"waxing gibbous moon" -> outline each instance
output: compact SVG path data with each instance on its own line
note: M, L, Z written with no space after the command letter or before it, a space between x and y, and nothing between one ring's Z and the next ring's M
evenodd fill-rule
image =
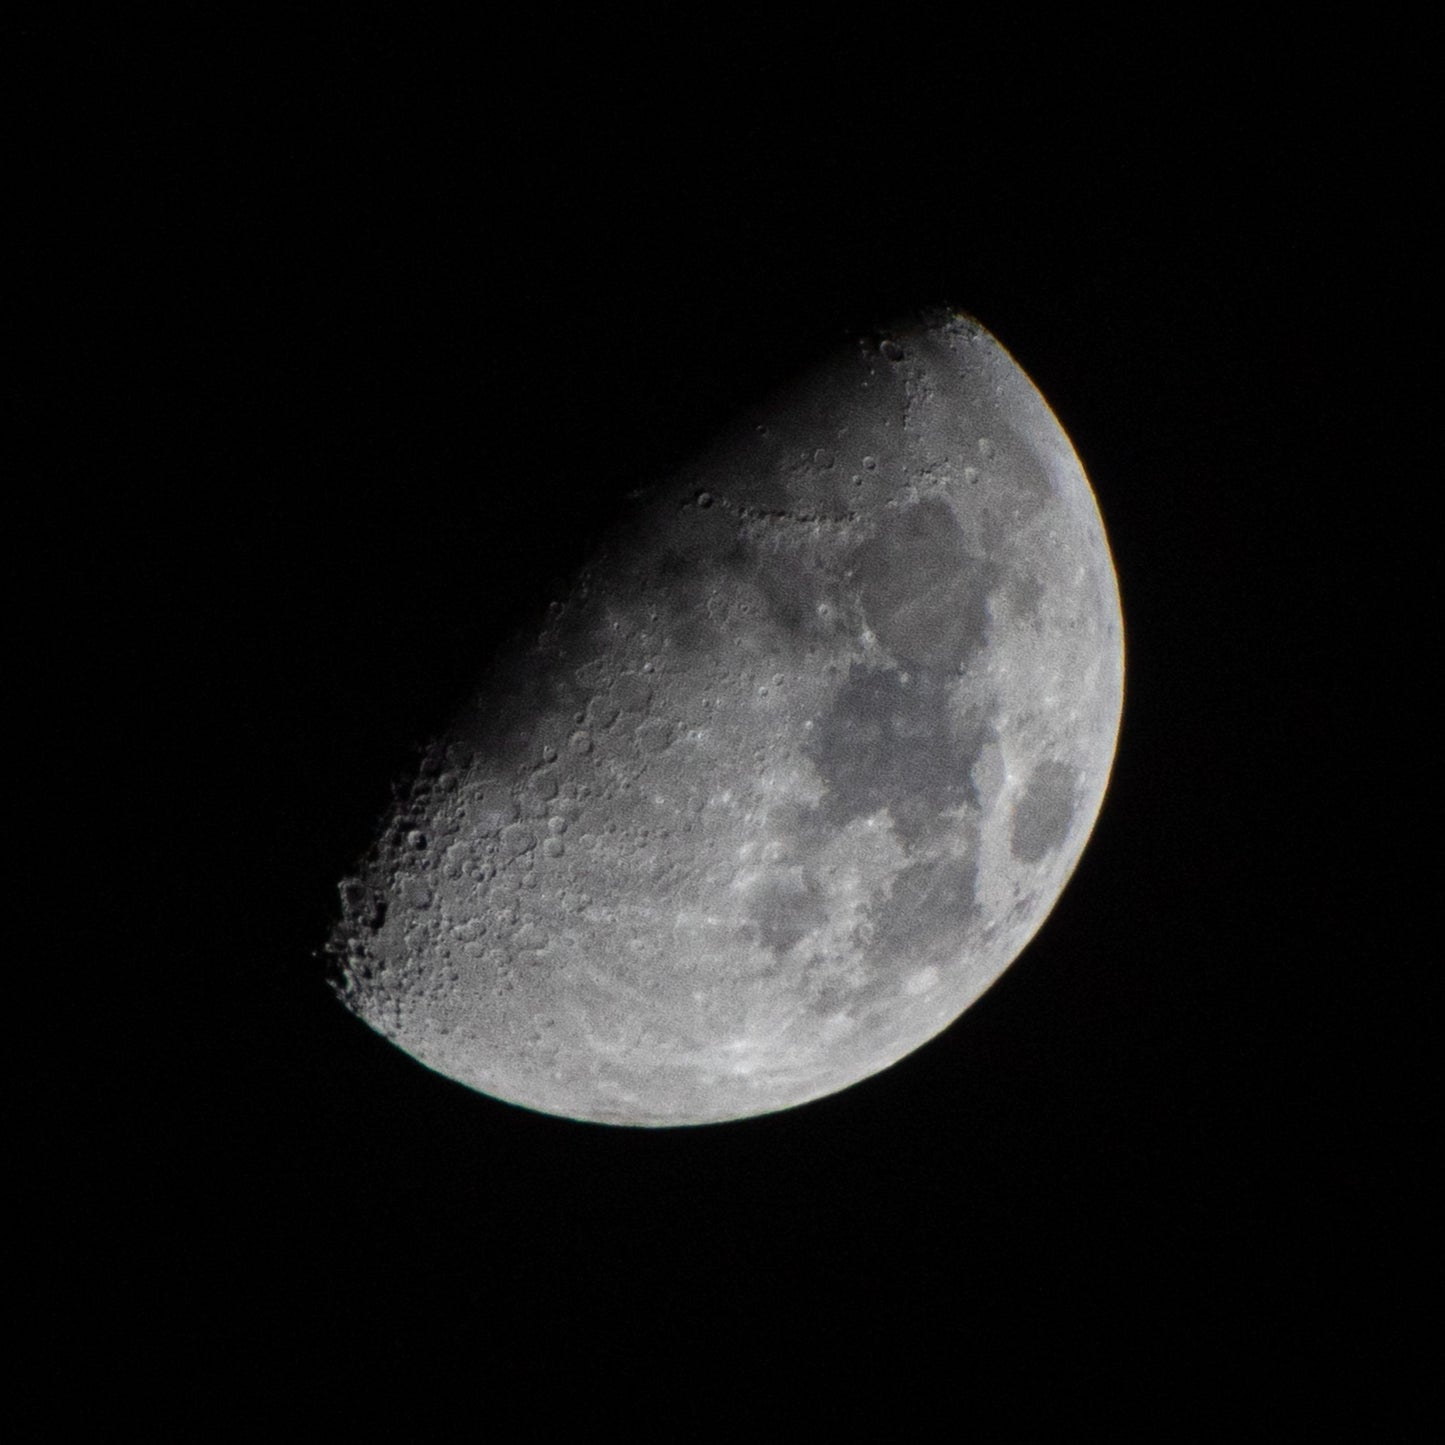
M502 1100L573 1119L649 1127L726 1121L785 1109L841 1090L892 1065L947 1027L997 979L1039 928L1075 868L1100 808L1114 752L1122 702L1122 628L1114 569L1094 495L1066 434L1015 359L972 318L937 312L840 349L651 492L603 541L542 622L486 666L472 703L442 731L358 872L345 881L333 943L336 991L355 1015L437 1072Z

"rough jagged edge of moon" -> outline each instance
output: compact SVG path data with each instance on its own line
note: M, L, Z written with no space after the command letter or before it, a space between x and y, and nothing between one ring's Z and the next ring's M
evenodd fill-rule
M343 895L332 943L336 990L350 1009L431 1067L487 1093L551 1113L616 1123L677 1124L746 1117L822 1097L890 1065L947 1026L997 978L1040 926L1077 862L1101 804L1119 720L1123 656L1114 571L1092 493L1067 438L1022 370L982 326L956 313L935 313L852 345L720 438L609 535L541 625L490 662L472 704L433 743Z

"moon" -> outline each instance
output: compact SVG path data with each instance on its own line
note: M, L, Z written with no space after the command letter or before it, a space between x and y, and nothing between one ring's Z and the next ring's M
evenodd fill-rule
M847 1088L893 1065L955 1021L1027 946L1073 873L1100 810L1116 746L1123 690L1122 622L1113 562L1095 498L1067 435L1015 359L972 317L942 310L848 343L719 437L668 481L640 494L539 623L486 665L473 700L440 733L342 893L330 947L334 988L351 1012L433 1070L500 1100L577 1120L650 1127L724 1122L784 1110Z

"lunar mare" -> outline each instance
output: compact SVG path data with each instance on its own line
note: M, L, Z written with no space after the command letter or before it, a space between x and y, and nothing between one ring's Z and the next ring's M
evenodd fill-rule
M344 882L335 987L351 1011L434 1070L500 1099L579 1120L652 1126L716 1122L776 1111L830 1094L890 1066L949 1025L996 980L1038 929L1073 871L1098 814L1114 752L1122 698L1122 630L1114 570L1094 496L1064 431L1012 356L971 318L940 312L841 350L659 487L604 540L542 625L491 663L471 705L439 737L357 875Z

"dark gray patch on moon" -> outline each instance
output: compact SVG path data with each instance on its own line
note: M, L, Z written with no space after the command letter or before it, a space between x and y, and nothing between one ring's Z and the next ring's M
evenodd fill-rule
M1021 573L1010 576L1005 582L1002 593L1005 602L1013 614L1022 620L1032 622L1038 620L1044 593L1043 585L1037 578Z
M630 714L639 717L647 712L652 699L652 687L641 674L633 673L623 673L614 680L610 690L611 700L623 715Z
M966 946L969 930L979 917L976 893L977 858L960 860L947 856L910 862L898 874L886 902L876 909L867 959L881 971L896 970L901 960L910 965L951 960Z
M1035 769L1015 810L1012 823L1010 843L1013 855L1022 861L1036 863L1061 844L1067 836L1074 815L1077 774L1073 768L1055 759L1042 763Z
M800 640L810 640L822 635L824 629L819 626L817 607L822 596L810 577L798 570L783 570L772 567L758 568L755 580L775 623L785 634Z
M950 507L935 497L903 510L858 550L856 566L866 620L882 644L896 659L913 665L956 671L985 646L988 625L987 596L995 581L990 568L969 553Z
M793 867L773 878L754 895L752 921L761 944L776 954L785 953L825 921L827 901L817 881L805 868Z
M837 825L887 808L897 834L907 842L918 840L943 811L976 801L971 770L987 738L982 726L962 738L955 736L955 723L943 681L928 673L906 676L897 670L876 670L854 663L829 712L818 719L807 750L827 788L820 809L827 822Z

